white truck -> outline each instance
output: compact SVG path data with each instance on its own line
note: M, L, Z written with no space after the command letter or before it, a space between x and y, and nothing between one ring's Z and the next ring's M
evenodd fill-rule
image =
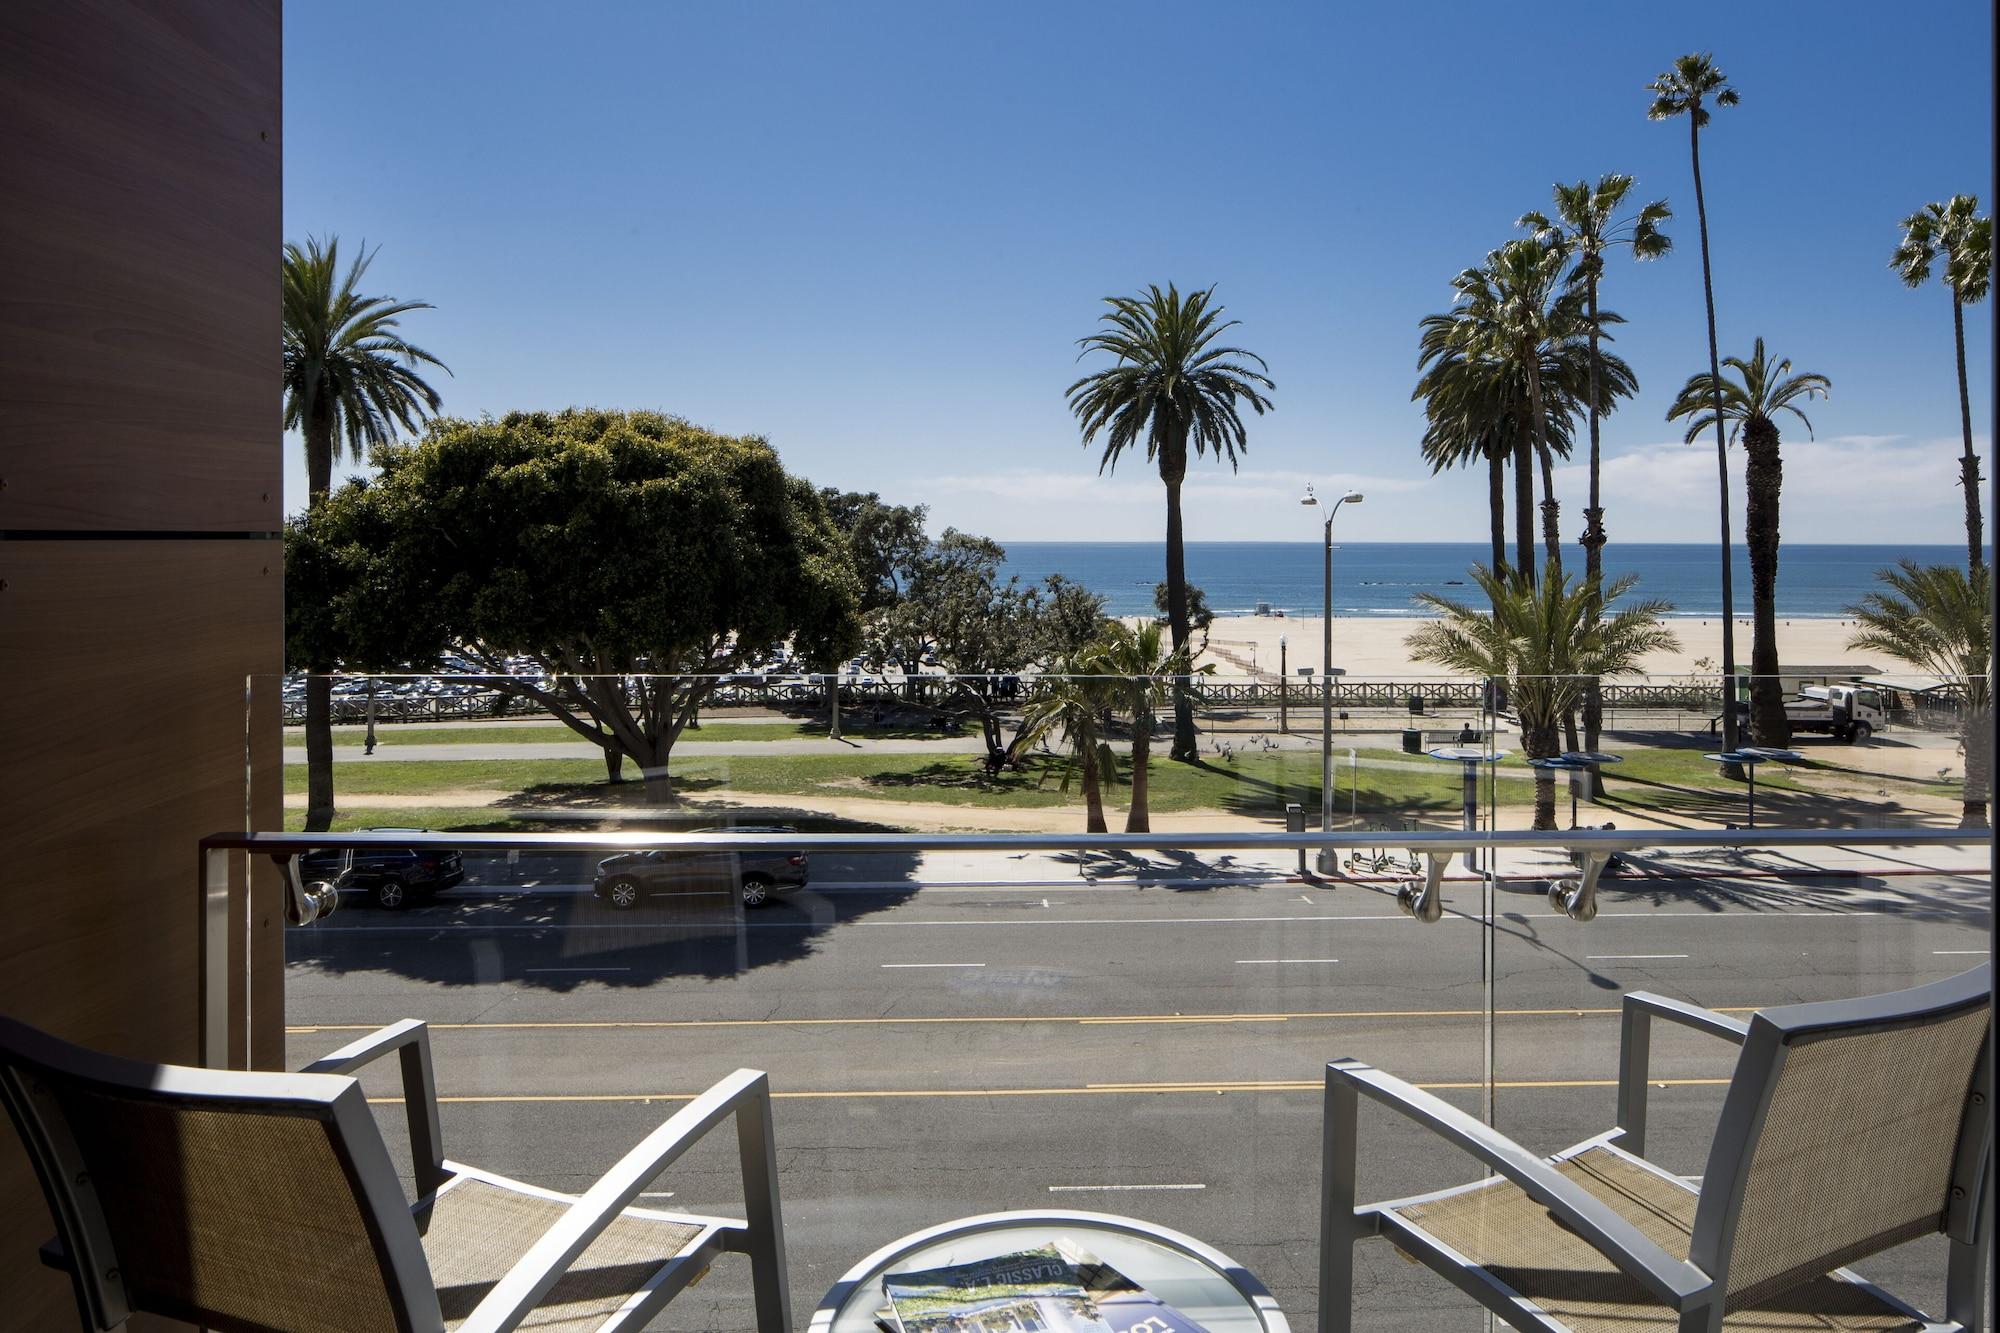
M1829 733L1842 743L1864 743L1877 731L1887 725L1887 711L1881 691L1871 686L1852 684L1801 687L1797 698L1786 702L1786 712L1792 731Z

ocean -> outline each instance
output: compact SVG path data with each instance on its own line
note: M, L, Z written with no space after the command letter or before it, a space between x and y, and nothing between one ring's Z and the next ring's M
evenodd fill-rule
M1467 568L1491 557L1487 543L1341 543L1334 550L1334 603L1337 616L1406 616L1417 612L1414 596L1424 590L1478 601ZM1323 604L1322 546L1315 542L1187 543L1186 574L1218 615L1253 614L1261 602L1290 615L1319 615ZM1780 615L1795 618L1836 618L1875 585L1874 572L1907 557L1925 564L1959 564L1966 558L1961 545L1786 545L1781 549L1777 596ZM1151 613L1154 586L1165 579L1163 544L1008 542L1006 572L1030 583L1056 572L1105 596L1111 615ZM1710 617L1721 614L1720 560L1710 545L1612 543L1604 548L1607 577L1636 573L1640 580L1633 595L1666 599L1681 616ZM1734 550L1733 597L1738 617L1750 614L1750 580L1746 549ZM1564 551L1565 569L1580 574L1584 553L1572 542Z

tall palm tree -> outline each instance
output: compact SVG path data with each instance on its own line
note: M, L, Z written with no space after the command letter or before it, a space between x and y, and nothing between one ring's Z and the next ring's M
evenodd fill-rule
M1109 622L1087 658L1092 669L1106 677L1118 707L1131 721L1130 798L1125 832L1149 832L1149 766L1151 741L1157 712L1171 696L1170 683L1180 678L1213 671L1213 663L1195 669L1186 650L1173 650L1163 639L1159 622L1149 619L1135 628L1121 621Z
M1734 750L1740 742L1735 703L1735 660L1727 447L1723 432L1720 393L1721 378L1705 200L1700 164L1699 133L1711 119L1707 104L1711 99L1717 107L1734 107L1741 99L1707 52L1680 56L1646 88L1655 95L1648 109L1648 119L1664 120L1680 116L1688 117L1692 165L1702 266L1711 376L1717 388L1716 423L1721 548L1722 656L1725 703L1721 720L1724 750ZM1740 766L1726 764L1722 772L1731 777L1741 777Z
M1226 457L1234 471L1247 437L1241 405L1261 415L1272 406L1265 393L1275 388L1263 359L1239 347L1214 345L1217 338L1240 321L1222 319L1223 307L1213 302L1213 287L1181 296L1172 284L1163 291L1154 284L1137 297L1108 297L1099 330L1079 340L1079 359L1096 351L1111 354L1115 364L1076 380L1065 392L1086 446L1105 435L1100 472L1113 468L1121 455L1143 445L1147 460L1156 466L1167 491L1166 560L1169 622L1175 651L1187 650L1190 636L1181 501L1190 452ZM1192 706L1184 677L1176 687L1173 759L1192 762L1197 756Z
M1736 373L1736 380L1718 379L1701 372L1689 378L1668 413L1668 420L1689 419L1685 442L1692 443L1713 426L1743 440L1746 456L1745 534L1753 581L1753 633L1751 667L1751 724L1753 737L1760 746L1788 746L1790 735L1776 643L1775 592L1780 540L1779 511L1782 471L1777 413L1789 412L1805 424L1810 439L1812 426L1796 403L1828 394L1831 382L1823 375L1807 372L1792 375L1790 359L1768 360L1763 339L1757 338L1751 358L1726 357L1722 364Z
M1104 784L1116 780L1116 758L1106 738L1105 719L1117 700L1118 682L1103 677L1087 652L1057 661L1054 670L1037 677L1034 696L1023 714L1023 724L1014 745L1022 748L1059 734L1067 752L1061 786L1067 792L1072 777L1078 777L1086 806L1087 833L1108 832L1102 791Z
M1562 280L1565 261L1562 251L1537 237L1516 239L1489 253L1483 266L1465 270L1454 279L1455 310L1426 322L1426 334L1498 369L1510 369L1524 378L1527 414L1517 443L1516 467L1525 470L1531 456L1539 461L1543 492L1539 507L1546 560L1560 567L1559 503L1554 492L1550 423L1552 414L1543 368L1550 346L1581 332L1583 312L1582 294L1565 291ZM1532 495L1532 484L1524 488L1517 474L1517 499L1524 504ZM1532 571L1532 562L1523 556L1522 569Z
M1559 724L1564 715L1575 708L1587 679L1635 672L1647 652L1677 649L1677 639L1660 618L1672 608L1664 601L1646 600L1612 612L1609 607L1635 585L1637 577L1628 575L1601 589L1586 580L1573 582L1551 562L1538 584L1518 573L1500 574L1476 565L1470 574L1492 604L1489 611L1434 593L1421 593L1418 600L1438 615L1405 639L1415 659L1467 674L1506 679L1508 695L1518 709L1523 750L1530 759L1558 755ZM1552 772L1541 768L1536 774L1534 829L1555 830L1555 791Z
M1509 459L1528 456L1530 409L1524 368L1466 348L1477 341L1459 326L1466 316L1463 309L1425 317L1420 324L1420 377L1411 397L1425 403L1426 428L1420 443L1423 456L1435 472L1483 460L1487 463L1493 570L1507 568L1504 469ZM1547 444L1556 456L1567 458L1571 451L1574 420L1592 394L1587 346L1569 335L1544 343L1539 372L1547 405ZM1517 558L1511 568L1534 570L1534 476L1525 466L1517 468ZM1609 413L1618 399L1636 393L1637 380L1624 360L1605 352L1594 399L1599 412ZM1616 313L1604 311L1605 324L1621 322Z
M1903 221L1904 234L1890 261L1906 284L1915 289L1927 281L1934 267L1942 260L1942 282L1951 292L1962 431L1961 484L1965 493L1968 569L1975 572L1983 566L1983 538L1979 496L1980 468L1973 444L1965 355L1963 307L1981 301L1988 292L1992 263L1992 218L1977 216L1977 196L1957 195L1945 203L1932 202Z
M1921 567L1905 558L1898 569L1878 571L1877 578L1886 586L1845 610L1859 625L1848 647L1885 654L1957 684L1964 693L1960 738L1966 760L1961 823L1965 828L1986 826L1993 738L1990 684L1992 625L1990 614L1991 571L1980 565L1967 574L1952 566Z
M1586 294L1586 326L1590 380L1586 403L1589 430L1588 501L1581 543L1586 553L1585 578L1601 577L1601 550L1606 540L1600 491L1600 422L1598 381L1600 361L1600 321L1599 288L1607 252L1621 246L1643 261L1668 253L1672 241L1660 227L1672 214L1665 200L1652 201L1624 219L1616 215L1636 180L1630 175L1607 173L1593 186L1586 181L1553 186L1554 217L1535 211L1524 215L1518 223L1575 259L1569 281L1582 286Z
M398 431L411 431L441 404L439 393L418 374L420 364L446 369L436 357L404 340L397 330L400 315L430 306L426 303L360 295L357 289L374 255L365 249L341 273L337 237L323 243L310 237L304 247L288 242L283 255L282 284L284 427L303 433L308 475L308 523L328 492L334 459L343 442L349 456L361 459L369 447L390 442ZM308 756L307 831L327 830L334 815L330 681L323 673L326 663L308 664L305 737Z

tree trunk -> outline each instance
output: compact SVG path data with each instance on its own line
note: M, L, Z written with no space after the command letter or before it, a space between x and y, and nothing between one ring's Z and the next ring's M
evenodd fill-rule
M1554 490L1551 452L1547 440L1546 417L1542 399L1538 346L1527 349L1532 359L1528 362L1528 379L1531 424L1535 450L1539 464L1544 498L1539 505L1546 562L1551 572L1561 571L1561 541L1559 529L1559 503Z
M1983 564L1983 529L1980 507L1980 473L1979 460L1973 445L1964 344L1962 305L1954 292L1953 303L1954 328L1963 442L1961 465L1961 482L1965 495L1969 571L1975 575Z
M1535 585L1536 562L1534 556L1533 514L1535 507L1535 495L1533 447L1525 431L1517 431L1513 449L1515 477L1516 570L1529 586Z
M1588 321L1588 427L1589 431L1588 502L1584 511L1585 523L1580 543L1585 550L1585 576L1591 602L1591 621L1601 618L1602 549L1606 541L1600 487L1600 349L1597 269L1593 266L1587 277ZM1601 747L1602 695L1600 680L1594 676L1586 683L1583 707L1583 749L1594 754ZM1589 794L1593 800L1603 797L1602 770L1594 765L1589 774Z
M1734 642L1730 500L1721 377L1704 194L1699 159L1698 119L1699 105L1690 112L1691 158L1698 219L1711 378L1715 390L1714 409L1718 460L1721 561L1723 713L1721 722L1723 750L1735 750L1741 742L1735 699L1736 656ZM1735 781L1743 777L1741 764L1724 764L1721 776Z
M331 726L331 683L324 663L302 663L307 672L305 734L308 771L308 802L303 831L328 831L336 813ZM307 408L304 425L305 447L309 484L307 522L323 504L330 486L334 431L330 400L323 392Z
M606 782L611 785L624 782L622 771L624 760L624 754L612 745L606 745L603 749L606 772Z
M827 679L828 706L829 712L829 738L834 741L842 740L838 675L830 675Z
M669 807L678 805L678 796L671 777L666 767L662 765L656 768L650 767L645 769L644 791L646 804Z
M1791 738L1776 642L1775 591L1780 542L1779 509L1782 474L1779 433L1774 423L1763 417L1750 419L1744 426L1746 503L1745 532L1752 577L1753 603L1753 630L1751 656L1751 732L1757 745L1781 748L1789 746Z
M1098 743L1095 737L1090 737L1084 746L1081 758L1082 774L1082 784L1087 812L1087 833L1102 833L1108 830L1101 788L1098 755Z
M1150 832L1149 809L1149 775L1150 747L1153 718L1149 708L1135 711L1131 756L1130 791L1130 803L1125 832Z
M1982 828L1987 826L1993 738L1990 708L1969 706L1964 711L1960 740L1964 751L1964 780L1961 828Z
M1494 441L1485 449L1488 471L1491 567L1496 576L1504 577L1507 569L1505 519L1505 458Z
M1159 468L1167 493L1166 554L1169 622L1173 649L1177 654L1188 648L1190 632L1181 504L1181 488L1186 466L1185 439L1167 442L1160 455ZM1170 755L1179 762L1194 762L1198 755L1189 679L1185 674L1174 677L1174 699L1175 731Z
M1549 758L1559 753L1555 718L1535 716L1525 709L1520 713L1522 748L1527 758ZM1534 831L1553 831L1557 828L1555 810L1555 782L1552 770L1536 769L1535 774Z

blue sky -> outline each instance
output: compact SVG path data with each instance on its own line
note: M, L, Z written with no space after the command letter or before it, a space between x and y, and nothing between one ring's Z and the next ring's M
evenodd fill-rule
M1186 501L1190 540L1314 538L1295 498L1306 480L1370 492L1341 526L1355 540L1480 540L1485 532L1483 476L1431 477L1415 454L1421 411L1410 401L1418 318L1449 305L1448 279L1506 238L1555 181L1624 170L1675 208L1675 254L1647 265L1616 264L1604 289L1643 392L1606 423L1607 521L1613 540L1713 540L1714 459L1661 420L1674 391L1706 358L1686 123L1648 123L1644 85L1679 52L1708 48L1744 97L1702 136L1720 332L1725 355L1762 334L1773 351L1832 377L1833 397L1809 409L1818 439L1787 429L1784 533L1795 541L1953 541L1962 521L1949 300L1941 286L1910 292L1886 268L1900 218L1924 202L1967 190L1991 201L1990 9L1962 0L1922 10L1874 4L1606 6L1557 10L1544 23L1495 5L377 3L349 0L286 7L285 231L379 245L369 289L434 302L406 332L449 363L445 410L460 415L582 404L661 408L728 432L762 434L814 481L931 505L932 520L1012 540L1144 540L1161 533L1160 485L1137 459L1100 479L1062 400L1101 297L1155 283L1212 284L1278 382L1275 413L1255 422L1243 471L1199 464ZM1990 306L1968 320L1975 430L1988 457ZM1580 525L1581 469L1560 472L1566 534ZM288 455L287 508L303 507L297 441Z

